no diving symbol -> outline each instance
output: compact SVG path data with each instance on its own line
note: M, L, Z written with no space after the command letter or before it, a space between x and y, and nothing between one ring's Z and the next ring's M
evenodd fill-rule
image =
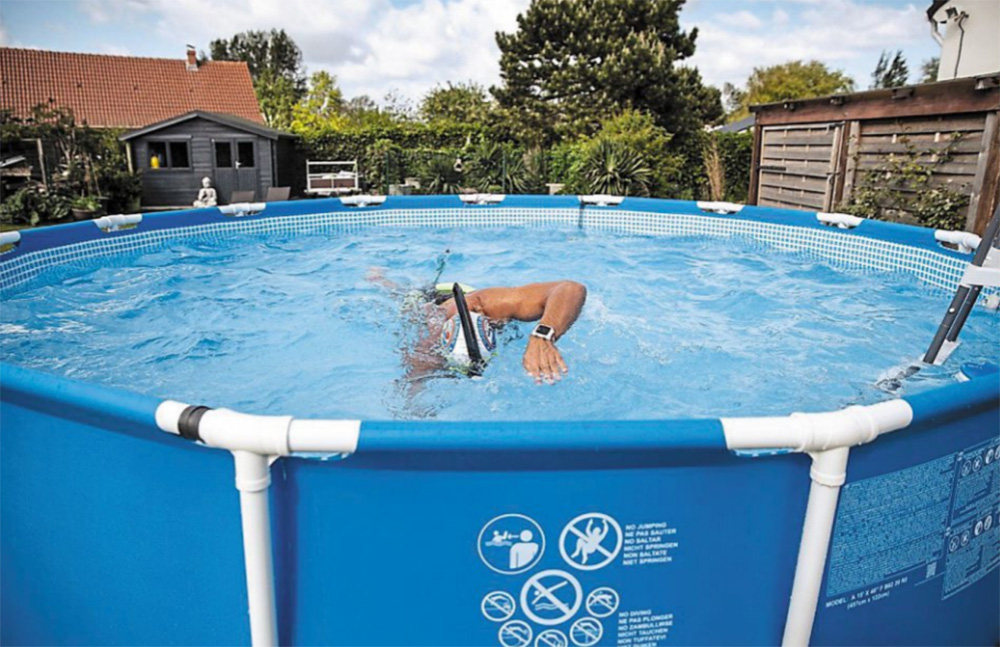
M580 647L590 647L596 644L601 638L603 634L603 626L597 619L586 617L578 620L572 625L570 632L570 637L574 644Z
M498 622L504 621L510 618L515 613L515 601L512 595L504 591L494 591L486 595L481 604L481 608L482 612L487 619Z
M519 620L513 620L502 625L498 633L499 642L505 647L526 647L530 644L533 633L529 624Z
M586 603L586 608L589 613L599 618L608 617L616 611L619 605L619 597L616 591L608 587L601 587L593 591L587 596Z
M596 570L605 566L612 562L618 554L622 546L622 532L618 523L611 517L602 513L593 512L578 516L567 524L560 536L559 547L561 555L568 564L580 570Z
M535 641L535 647L568 647L569 643L565 634L559 630L551 629L540 632Z
M583 602L583 594L580 584L571 574L558 570L546 570L536 574L527 581L522 589L520 596L521 607L527 617L538 624L549 626L560 624L570 619L579 609Z

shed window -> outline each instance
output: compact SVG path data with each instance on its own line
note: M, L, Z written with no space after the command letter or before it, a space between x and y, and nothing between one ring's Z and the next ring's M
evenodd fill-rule
M152 141L148 143L149 153L149 168L153 169L166 168L168 167L167 147L165 142L154 142Z
M231 143L227 141L218 141L214 143L215 157L215 166L218 168L231 168L233 165Z
M170 168L187 168L190 166L189 159L188 146L187 142L169 142Z
M182 169L190 167L189 144L185 141L148 141L148 168L153 169L162 169L175 168Z
M254 143L251 141L240 141L237 143L238 151L238 159L239 167L244 168L251 168L255 166Z

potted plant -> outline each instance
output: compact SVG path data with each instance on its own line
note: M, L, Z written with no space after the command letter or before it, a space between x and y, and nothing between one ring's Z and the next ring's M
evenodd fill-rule
M71 209L74 219L78 221L94 218L100 208L100 203L95 197L89 196L79 196L74 198L71 204Z

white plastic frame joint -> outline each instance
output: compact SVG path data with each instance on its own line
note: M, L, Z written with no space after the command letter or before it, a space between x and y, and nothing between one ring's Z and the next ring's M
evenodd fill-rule
M386 200L386 196L372 195L354 195L350 196L343 196L339 198L341 202L344 206L363 208L369 206L377 206L383 204Z
M459 194L459 197L462 202L467 205L486 205L497 204L505 200L506 194L477 193L475 194Z
M201 444L234 452L249 452L263 457L284 456L297 452L353 454L357 448L361 424L359 420L319 420L295 419L290 416L266 416L246 414L226 409L209 409L203 414L196 427ZM188 404L170 400L162 402L156 410L156 421L159 428L165 432L180 435L179 425L182 414L189 408Z
M786 417L724 418L722 422L728 448L734 450L790 449L799 452L819 452L840 447L847 447L870 442L882 434L904 428L912 421L912 408L905 400L899 399L866 406L854 406L836 411L820 413L795 413Z
M140 214L119 215L121 214L100 217L92 220L99 229L106 233L117 231L127 228L135 227L139 225L144 217Z
M822 224L843 229L852 229L860 225L865 219L861 217L842 213L817 212L816 216L818 221Z
M621 204L625 197L606 194L593 194L591 195L578 195L581 205L588 206L597 206L601 207L612 206L617 206Z
M968 254L974 252L982 242L981 237L970 232L961 231L943 230L938 229L934 233L935 240L941 243L955 245L959 252Z
M267 205L263 202L251 203L245 202L243 203L237 203L219 206L218 209L224 215L236 217L243 217L249 215L255 215L265 210Z
M718 201L698 201L696 204L699 209L706 212L729 215L737 213L743 209L745 205L737 203Z
M21 233L18 231L9 231L0 233L0 253L10 251L20 243L21 237ZM4 249L8 247L11 249Z

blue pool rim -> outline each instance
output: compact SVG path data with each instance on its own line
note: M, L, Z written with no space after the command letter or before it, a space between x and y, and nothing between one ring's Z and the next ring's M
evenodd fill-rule
M491 211L512 209L578 211L582 228L589 214L629 212L772 224L852 238L887 242L928 253L951 262L958 272L972 256L941 245L935 238L935 230L911 225L864 219L854 228L839 229L821 223L814 212L744 205L737 213L721 214L709 212L693 201L627 197L617 205L599 206L584 203L579 196L507 195L498 204L469 204L456 195L388 196L378 203L355 208L336 198L254 204L249 215L230 216L215 207L144 214L138 228L104 232L90 220L21 231L17 246L0 257L0 291L15 288L6 284L5 266L40 252L81 244L127 238L136 234L222 224L237 225L260 220L303 217L319 213L353 215L362 213L377 220L378 214L403 210L450 210L487 219ZM426 442L426 449L476 449L587 447L598 441L605 448L611 443L640 451L645 447L714 449L725 445L718 419L693 420L625 421L543 421L496 422L487 420L454 422L364 421L361 449L373 450L394 447L418 449ZM26 397L26 403L49 392L69 397L82 411L112 417L124 428L137 424L156 438L153 413L160 400L127 391L96 386L0 362L0 378L9 397ZM1000 402L1000 392L995 392L996 375L989 372L966 382L903 398L914 407L915 421L946 414L961 406L977 408L991 402ZM689 431L666 438L657 433L657 423L683 424ZM610 425L620 432L611 440L598 431ZM489 220L476 220L476 226L490 226ZM531 427L529 435L515 432ZM940 313L928 313L934 319Z

